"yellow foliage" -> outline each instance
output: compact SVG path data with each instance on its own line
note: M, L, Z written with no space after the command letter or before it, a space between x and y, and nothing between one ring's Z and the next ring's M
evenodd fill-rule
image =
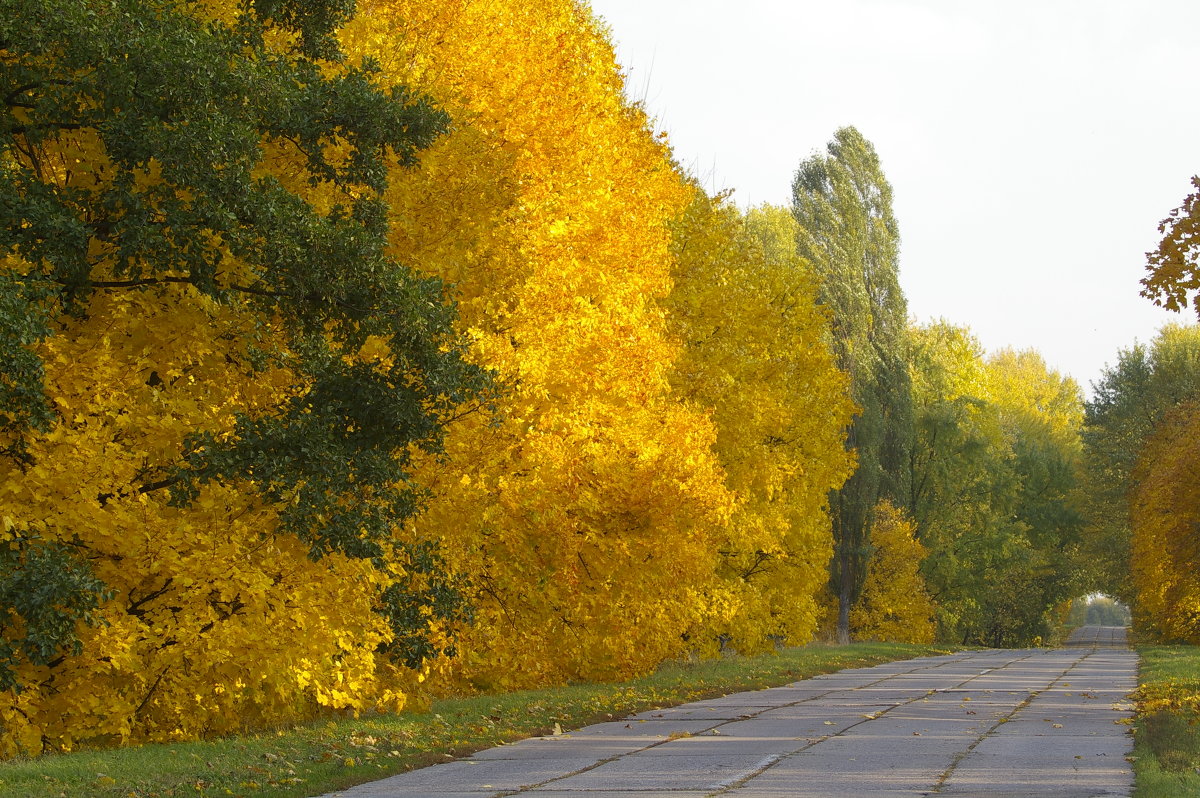
M51 748L69 749L79 741L165 740L233 730L309 714L319 706L361 709L375 705L374 647L387 634L382 619L371 611L372 587L384 577L368 563L333 555L314 563L305 545L293 536L272 534L276 514L243 485L212 485L187 509L169 506L165 490L138 491L178 457L184 435L197 428L229 428L234 412L263 406L290 388L289 374L279 370L250 375L236 353L220 345L250 321L182 286L143 292L105 292L94 297L84 318L63 320L56 335L41 344L49 392L60 415L59 424L31 442L28 467L0 460L0 515L6 519L4 538L33 533L45 540L84 547L94 571L114 592L102 609L103 625L82 630L83 654L39 667L26 664L19 676L26 690L0 694L0 716L6 718L0 753L38 752L44 740Z
M1200 519L1200 473L1195 465L1200 461L1200 404L1193 402L1181 406L1164 417L1143 449L1135 472L1130 504L1132 532L1132 577L1135 594L1134 611L1135 625L1150 635L1166 641L1200 644L1200 552L1196 532Z
M430 94L454 119L452 129L390 183L391 255L450 284L474 361L495 371L502 389L495 406L450 418L444 456L415 452L415 481L429 491L430 503L396 535L440 540L450 570L471 576L477 619L461 636L458 659L414 673L386 664L374 653L389 632L370 604L400 563L383 568L334 554L315 561L296 537L275 534L279 509L257 500L254 485L213 482L186 508L173 506L161 484L195 430L230 430L236 414L262 412L303 387L282 365L256 371L242 340L278 348L277 321L174 284L136 292L99 290L38 347L59 424L30 442L28 464L0 461L0 515L5 543L22 534L85 549L95 572L112 590L96 627L81 629L83 653L20 673L26 691L0 693L1 755L106 742L179 739L308 717L322 709L398 708L421 691L457 685L504 688L554 681L627 677L728 634L743 651L810 639L831 545L825 501L852 467L840 437L851 413L844 376L833 367L808 273L781 242L794 235L785 212L758 210L747 219L687 184L640 110L626 102L610 45L584 5L568 0L415 3L410 0L360 0L359 15L341 34L350 59L377 58L384 80ZM328 186L307 186L279 147L263 168L320 208L337 201ZM105 158L74 141L85 163L71 179L104 180ZM378 340L367 340L361 358L388 358Z
M794 254L795 222L786 210L768 207L754 210L744 219L733 205L696 192L687 211L675 225L675 288L665 305L673 333L686 344L672 380L682 398L710 411L717 428L716 451L738 506L719 539L720 581L711 598L703 632L692 636L695 641L714 641L719 635L741 652L761 651L777 641L800 645L811 640L817 625L816 598L827 581L832 545L826 497L849 476L852 458L842 439L852 409L846 376L837 370L826 344L829 320L816 304L811 270Z
M141 285L120 268L119 254L98 227L88 240L89 285L77 297L76 312L51 319L54 334L33 347L45 368L45 386L56 421L50 430L33 435L21 457L0 457L0 545L33 539L77 551L111 593L96 611L100 624L78 630L82 650L18 666L17 689L0 692L0 756L78 745L178 739L300 719L330 708L351 711L404 706L406 684L416 679L377 661L376 649L391 633L373 606L379 592L403 571L404 558L383 556L379 565L334 554L313 560L309 546L291 534L276 534L280 510L257 498L261 486L229 480L207 484L188 507L172 506L167 488L188 436L207 429L228 436L237 415L260 416L305 388L304 379L284 367L255 367L251 345L288 361L281 321L232 295L218 302L184 284L185 273L150 269L158 286ZM100 205L100 189L113 180L114 164L94 130L65 130L47 142L39 158L38 177L71 195L80 206ZM310 185L286 145L272 144L255 177L278 179L311 205L326 209L346 198L329 184ZM217 284L254 283L245 262L225 251L214 276ZM162 185L161 163L150 157L132 170L137 188ZM28 275L53 271L0 252L0 274ZM185 12L228 19L231 4L189 4ZM369 341L363 360L388 357L377 341ZM157 223L153 202L144 209L149 227ZM176 199L187 205L186 190L175 189ZM19 636L10 617L4 632Z
M645 671L683 648L682 634L698 623L716 566L716 534L732 511L733 499L711 450L716 433L705 412L678 402L667 379L679 349L666 334L660 300L671 287L668 221L680 213L691 194L640 112L626 104L610 46L584 8L568 0L532 3L493 0L483 3L363 2L362 15L343 35L349 51L378 58L389 78L431 94L455 119L454 130L422 155L421 169L388 194L394 213L393 251L404 261L453 283L464 332L472 336L476 361L495 369L506 389L492 418L477 413L451 425L444 460L424 462L417 478L432 491L432 501L415 526L419 533L439 537L453 567L470 573L478 590L476 624L464 634L453 676L475 686L506 687L572 678L611 678Z
M927 552L914 535L915 527L902 511L884 500L876 508L870 539L873 550L862 593L851 610L850 625L856 638L911 643L929 643L933 641L935 630L934 616L936 608L926 589L925 581L919 570Z
M1082 394L1077 382L1069 376L1065 376L1047 366L1040 354L1033 350L1016 351L1005 349L990 356L988 360L990 399L1000 406L1029 419L1041 429L1045 430L1056 443L1072 456L1081 453L1080 430L1083 418Z

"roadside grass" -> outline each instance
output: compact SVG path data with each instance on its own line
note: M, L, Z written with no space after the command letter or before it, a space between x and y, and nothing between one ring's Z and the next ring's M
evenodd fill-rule
M1134 767L1136 779L1135 798L1175 798L1179 796L1200 796L1200 646L1139 646L1140 664L1139 687L1135 695L1138 712L1135 729Z
M872 643L843 646L816 644L756 657L732 657L696 663L668 663L647 677L622 683L570 685L566 687L435 701L430 712L338 719L257 734L187 743L157 744L102 751L82 751L0 763L0 796L17 798L180 798L184 797L307 798L431 764L448 761L487 748L521 739L570 729L649 709L740 691L780 685L823 673L949 651L935 646Z

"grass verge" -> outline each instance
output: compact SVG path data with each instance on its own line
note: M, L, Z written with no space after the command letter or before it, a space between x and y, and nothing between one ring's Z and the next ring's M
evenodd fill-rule
M1138 646L1141 661L1138 691L1135 695L1138 712L1135 728L1134 766L1136 781L1135 798L1174 798L1187 795L1200 797L1200 646Z
M847 646L814 645L757 657L734 657L691 664L667 664L648 677L616 684L592 684L434 702L430 712L337 720L259 734L190 743L144 745L107 751L87 751L0 763L0 796L28 798L179 798L183 796L307 798L426 765L447 761L495 745L551 732L556 724L566 730L640 711L728 693L774 686L837 670L944 652L936 647L861 642Z

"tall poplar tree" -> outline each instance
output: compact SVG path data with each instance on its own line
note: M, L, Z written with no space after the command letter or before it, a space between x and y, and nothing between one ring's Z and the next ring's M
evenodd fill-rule
M892 190L884 175L873 146L854 127L839 128L823 154L816 154L801 163L793 180L793 213L800 227L797 238L798 253L811 262L820 282L819 301L832 312L832 347L839 366L850 374L852 397L860 408L847 429L847 446L855 451L859 467L843 488L830 494L835 547L830 584L839 601L837 632L840 642L849 640L849 612L864 583L870 551L869 534L877 501L885 498L902 507L908 494L904 483L912 433L912 406L910 380L907 368L907 306L898 282L899 233L892 209Z

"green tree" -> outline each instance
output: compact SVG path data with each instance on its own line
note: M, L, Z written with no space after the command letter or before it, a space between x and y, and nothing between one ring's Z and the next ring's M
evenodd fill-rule
M938 608L939 634L946 639L995 645L1023 645L1048 631L1050 610L1077 591L1080 521L1076 508L1076 482L1078 473L1080 401L1076 384L1048 369L1036 353L1003 351L988 359L968 330L940 322L912 329L912 374L916 435L911 457L911 503L922 543L930 550L922 570Z
M798 224L797 252L812 264L819 283L819 300L832 314L832 348L839 366L850 375L852 397L860 408L847 431L847 445L856 452L858 467L844 487L831 495L835 547L830 584L838 600L838 640L849 640L849 613L862 588L870 553L869 536L874 509L881 498L903 507L909 497L906 483L912 432L911 390L907 365L907 305L898 281L899 230L892 212L892 192L873 147L854 127L839 128L824 154L817 154L800 163L793 182L793 213Z
M979 636L986 620L987 598L998 559L1012 533L1010 522L1017 482L998 406L992 401L990 379L981 344L965 329L940 321L912 329L910 363L914 405L915 435L909 462L910 505L919 538L928 551L922 569L929 590L936 603L940 638L964 642Z
M267 412L244 413L232 429L195 429L176 462L150 467L141 483L119 488L130 493L170 492L175 503L188 504L206 482L245 482L280 510L280 531L301 537L315 559L335 551L381 563L397 521L415 512L422 497L405 480L410 451L437 449L444 419L486 388L485 374L465 363L451 327L454 314L439 282L419 276L387 255L387 209L382 198L390 175L415 160L448 126L447 116L402 87L382 85L374 63L347 64L338 49L337 30L354 12L349 0L250 0L226 20L224 5L172 0L0 0L0 346L0 455L28 466L27 440L55 423L53 397L46 397L37 347L62 318L85 316L96 292L193 292L255 321L225 347L248 369L287 368L296 381ZM408 551L412 590L401 580L380 597L380 610L393 622L398 658L414 665L427 653L421 633L430 616L458 613L458 601L436 554L422 543ZM61 647L72 644L68 620L86 618L100 587L64 547L44 548L32 537L21 544L29 553L5 558L0 583L10 587L32 578L22 572L54 560L62 576L44 599L63 622L30 623L38 609L8 602L30 636L46 628ZM356 355L368 339L383 340L390 356L369 361ZM17 645L42 652L42 641Z
M1010 462L1016 478L1010 521L1012 538L1019 542L994 583L1008 601L989 616L990 627L982 638L992 645L1026 644L1034 636L1043 636L1050 631L1052 610L1082 591L1081 569L1086 562L1081 553L1083 520L1080 510L1079 479L1082 467L1081 431L1083 408L1081 392L1074 380L1048 368L1041 356L1033 351L1002 350L988 359L993 397L999 408L1002 427L1011 448Z

